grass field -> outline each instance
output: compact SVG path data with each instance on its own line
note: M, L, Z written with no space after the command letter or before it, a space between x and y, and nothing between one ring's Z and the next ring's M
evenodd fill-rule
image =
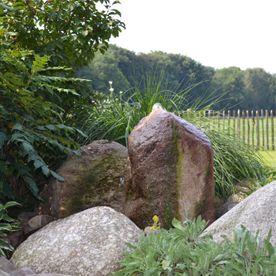
M259 151L260 154L263 159L263 160L265 164L266 165L272 168L276 168L276 151Z

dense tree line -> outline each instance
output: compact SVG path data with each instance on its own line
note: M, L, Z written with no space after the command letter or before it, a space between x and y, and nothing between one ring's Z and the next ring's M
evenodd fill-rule
M176 54L169 54L162 52L152 52L148 54L136 54L128 50L112 45L105 55L98 53L90 64L78 71L78 75L92 80L92 89L103 92L108 91L109 87L109 81L112 79L115 92L125 91L138 86L143 88L146 84L147 78L161 80L163 89L168 89L174 91L181 91L191 87L188 98L189 101L197 101L203 104L213 103L213 108L217 109L230 108L234 109L267 108L272 109L276 108L276 76L270 74L259 68L243 70L237 67L232 67L216 70L211 67L204 66L188 57Z

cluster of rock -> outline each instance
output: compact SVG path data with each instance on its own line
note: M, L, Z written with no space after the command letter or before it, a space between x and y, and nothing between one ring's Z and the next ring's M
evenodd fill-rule
M36 230L53 218L57 219L33 234L18 247L10 260L18 267L29 267L35 273L56 273L74 276L104 276L118 269L120 261L129 243L135 244L143 233L142 229L151 224L153 215L158 215L162 227L169 227L174 217L180 220L193 219L200 215L211 224L215 218L214 198L213 153L209 140L201 131L182 119L160 108L155 108L151 114L141 120L129 136L128 149L114 142L96 141L84 147L80 156L70 156L58 172L66 178L64 182L51 181L44 192L45 203L39 210L40 214L34 218L29 218L25 228L31 233L30 229ZM266 237L269 229L276 230L276 182L273 182L248 197L232 209L208 227L204 233L214 235L215 240L220 241L223 234L230 237L235 228L243 224L253 232L260 230L260 238ZM271 242L276 246L276 236L272 236ZM17 275L35 275L33 274L13 274Z
M169 227L173 218L181 220L194 218L200 215L206 220L210 222L214 221L214 188L213 165L213 153L210 142L203 132L184 120L160 108L155 108L148 116L141 120L131 133L128 140L128 149L120 144L103 140L94 142L82 148L81 156L70 156L57 172L65 178L65 182L51 181L44 193L46 204L41 208L41 212L57 218L62 218L91 207L98 206L108 206L124 214L142 228L149 226L153 215L158 215L162 226Z
M7 274L17 276L21 275L25 276L30 275L31 271L38 273L48 272L64 274L74 276L100 276L107 275L119 268L119 263L125 250L127 250L127 243L135 243L143 233L139 228L124 215L108 207L94 207L60 220L52 222L31 236L19 246L13 255L11 261L18 267L30 267L13 272L24 271L20 274ZM223 235L231 239L235 229L243 225L253 233L259 232L259 239L265 239L271 229L272 231L271 243L276 247L276 181L275 181L258 190L237 205L227 213L213 223L204 231L203 235L209 234L213 235L214 240L221 242ZM0 261L0 275L6 276L4 272L8 273L6 268L1 266ZM15 269L14 265L9 264L8 269ZM38 274L46 276L47 274ZM48 274L52 276L57 274Z

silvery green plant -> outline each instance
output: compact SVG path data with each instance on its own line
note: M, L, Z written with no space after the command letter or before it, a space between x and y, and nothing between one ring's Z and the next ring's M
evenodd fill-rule
M245 227L235 230L233 241L226 239L220 243L216 243L211 236L201 236L202 231L206 228L206 222L199 218L193 221L188 221L182 222L175 220L172 222L173 228L166 230L162 229L157 233L142 237L138 244L131 247L131 252L126 254L121 263L121 269L113 274L113 276L157 276L162 275L173 276L188 275L199 276L203 275L216 276L224 275L228 276L261 275L276 275L276 258L275 249L270 242L271 232L262 243L257 235L252 235Z

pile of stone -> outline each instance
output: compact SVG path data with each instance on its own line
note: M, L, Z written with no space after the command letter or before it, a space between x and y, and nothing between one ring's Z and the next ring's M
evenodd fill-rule
M70 156L61 167L58 172L66 178L64 182L51 181L44 192L45 204L40 207L39 214L27 220L23 229L25 235L31 234L16 250L10 261L0 258L0 276L29 276L33 275L48 276L68 275L75 276L105 276L117 270L124 253L129 248L127 244L135 244L143 234L142 229L152 224L152 216L157 215L162 227L169 228L173 217L181 220L192 219L201 216L211 224L203 233L213 235L216 241L221 241L223 235L231 238L234 230L242 225L246 226L253 233L259 232L259 236L262 240L272 230L271 243L276 246L276 182L267 185L240 202L232 202L222 208L232 209L213 223L215 213L214 200L213 153L209 139L197 128L173 114L168 112L157 106L148 116L141 120L129 136L128 149L117 143L101 140L84 147L80 156ZM31 233L44 225L38 232ZM54 218L58 220L50 222Z

